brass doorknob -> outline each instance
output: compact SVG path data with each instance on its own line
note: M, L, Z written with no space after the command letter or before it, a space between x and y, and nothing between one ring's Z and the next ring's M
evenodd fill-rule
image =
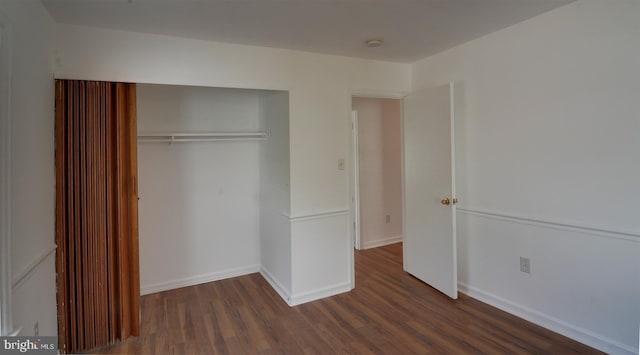
M458 203L458 199L456 198L451 199L447 198L445 198L441 200L441 204L447 206L451 205L452 204L454 205Z

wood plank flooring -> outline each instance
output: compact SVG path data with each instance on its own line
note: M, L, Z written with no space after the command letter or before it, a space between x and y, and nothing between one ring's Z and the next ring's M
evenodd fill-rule
M97 352L112 354L343 354L349 353L402 354L467 354L472 353L547 354L588 354L600 353L593 349L463 295L455 302L402 271L402 246L401 243L364 251L356 251L356 288L351 292L290 308L259 274L255 274L153 294L142 297L142 336Z

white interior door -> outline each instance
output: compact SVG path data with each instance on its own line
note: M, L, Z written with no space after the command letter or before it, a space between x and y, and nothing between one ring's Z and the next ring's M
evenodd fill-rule
M450 297L457 299L457 273L455 207L454 140L453 84L420 91L405 97L403 101L404 224L404 270Z

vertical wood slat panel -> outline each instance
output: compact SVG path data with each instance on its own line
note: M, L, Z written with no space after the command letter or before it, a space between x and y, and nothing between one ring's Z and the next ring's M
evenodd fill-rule
M98 189L99 179L98 164L99 160L97 150L99 135L99 110L95 102L97 102L97 84L93 83L90 91L91 97L91 101L95 103L92 108L92 135L91 146L92 168L92 198L94 202L92 220L93 225L92 234L93 246L94 274L93 286L92 287L94 295L94 301L96 305L101 305L99 281L100 279L100 268L99 247L98 230L99 226L98 211L99 204L98 199ZM94 322L95 340L96 346L103 343L100 328L100 307L96 306L94 310Z
M76 233L75 210L75 168L74 149L76 137L74 122L75 122L74 113L74 101L75 93L71 84L69 90L67 109L69 117L67 124L68 128L69 144L67 148L67 158L69 167L68 196L67 207L68 211L69 237L69 245L70 249L69 258L67 265L69 273L70 293L70 309L71 307L70 318L71 326L69 330L72 338L69 346L72 348L77 348L78 344L77 319L78 321L77 306L76 280L75 271L76 246L75 237Z
M102 272L103 283L103 299L108 301L108 288L109 286L107 280L108 274L107 233L108 210L107 201L107 179L108 173L106 165L108 161L107 154L107 119L106 121L107 114L105 100L100 103L101 137L101 166L102 170L101 181L101 193L102 201L100 202L102 211L101 216L101 227L102 261L103 273ZM104 335L106 344L112 341L110 339L109 324L110 320L108 307L101 310L104 318ZM100 97L106 98L106 91L104 86L100 86Z
M93 164L93 196L95 202L92 219L94 224L93 241L94 245L93 252L93 257L96 263L94 271L94 282L93 286L94 294L94 301L96 305L101 305L103 302L100 297L100 275L101 271L99 253L100 253L99 230L99 163L98 146L100 134L99 127L99 106L94 104L92 108L92 119L93 123L91 147ZM100 307L96 306L94 310L95 338L96 345L104 343L101 327L101 316ZM90 92L92 102L98 102L97 91L99 87L98 83L93 83Z
M107 144L107 157L106 159L108 172L107 175L107 205L108 209L107 213L108 219L107 232L106 230L108 243L107 250L107 264L108 288L109 292L108 299L117 299L115 280L116 273L113 262L114 252L114 247L116 244L115 236L117 235L114 230L115 224L114 216L116 209L113 203L114 193L114 176L116 172L113 167L116 157L111 153L115 146L113 139L114 133L113 127L115 118L112 111L113 99L111 94L112 88L108 86L105 91L107 98L106 108L107 112L106 120L107 136L106 134ZM113 342L118 337L115 331L117 325L118 319L115 313L118 305L109 302L109 342Z
M103 273L104 273L102 251L102 244L101 240L103 236L101 232L102 224L102 218L101 216L103 212L101 206L103 200L101 193L102 189L101 182L102 171L101 166L101 160L102 128L101 105L95 105L94 115L95 119L94 145L95 175L95 188L96 208L95 212L96 234L96 250L95 259L98 263L96 271L96 300L97 304L103 304L106 300L102 297ZM96 312L96 320L97 344L107 344L109 339L105 336L104 317L103 307L97 307ZM99 102L101 85L95 85L92 95L94 102Z
M80 230L79 239L82 244L80 258L81 264L80 271L82 299L82 318L83 348L91 348L90 337L89 320L91 316L90 301L88 296L89 286L89 265L88 252L89 254L87 225L88 220L87 211L89 202L88 200L86 182L87 175L86 146L87 137L86 126L86 91L85 82L79 82L78 92L79 98L79 110L77 115L79 131L79 144L77 153L79 162L79 196L80 200L79 205L79 217Z
M78 92L77 83L72 83L72 91L71 98L73 101L70 107L73 130L72 134L74 138L71 154L73 161L73 209L72 220L74 225L73 238L74 257L72 269L74 277L74 292L75 326L72 330L75 334L75 339L74 348L84 348L83 335L83 326L80 324L83 318L82 309L81 286L81 274L80 276L81 266L79 262L81 254L81 247L79 219L80 212L78 207L79 201L79 186L78 181L79 173L79 166L78 157L76 153L79 149L79 138L81 134L78 127L79 120L78 117L78 106L76 106L76 102L79 97Z
M119 275L128 275L119 279L119 299L129 299L130 285L130 277L129 257L126 251L129 249L130 230L129 227L129 204L127 198L129 194L128 173L129 158L127 155L127 128L126 119L127 111L124 103L120 103L116 108L116 154L117 183L116 187L117 191L116 202L117 206L118 234L117 266ZM130 302L122 302L119 312L119 318L121 321L119 331L122 336L131 332L131 322L129 321L131 316ZM127 91L125 86L121 84L116 84L116 100L126 99Z
M130 290L129 294L131 305L131 334L138 336L141 334L141 320L140 295L139 247L139 241L137 236L139 235L138 212L138 203L139 199L138 194L137 143L137 88L133 85L127 85L127 114L128 153L129 161L128 172L130 177L128 182L130 187L129 199L128 203L130 207L129 216L130 236L129 240L130 274Z
M106 260L107 266L108 299L116 299L116 286L114 278L114 246L115 240L111 237L114 233L115 222L114 217L115 213L115 209L113 201L114 172L113 165L114 156L112 151L113 147L112 137L113 135L113 117L111 87L105 89L106 105L105 103L106 118L105 126L106 128L106 167L107 171L106 180L106 190L107 224L106 232L107 236L107 244L106 248L107 254ZM109 313L109 337L110 341L118 336L116 334L117 325L116 308L113 303L109 303L108 311Z
M88 348L87 323L86 319L89 312L88 307L87 288L84 284L85 279L87 246L86 238L87 234L85 230L86 218L86 196L83 181L86 176L84 164L84 145L86 137L86 133L84 130L85 101L84 92L84 82L77 82L78 109L76 116L78 131L78 144L76 153L78 162L78 184L79 188L77 192L78 196L78 222L79 228L77 238L80 244L77 270L79 291L79 307L81 316L79 324L79 332L81 332L81 343L82 348Z
M125 193L122 178L123 174L122 167L123 164L122 159L122 108L116 104L114 112L114 136L115 144L114 155L117 157L114 159L115 179L115 190L114 203L116 207L116 240L115 261L116 271L118 275L128 274L124 266L122 260L124 252L123 248L125 247L123 241L127 240L123 217L126 212L123 209L122 199ZM126 303L122 303L118 310L118 319L120 320L117 331L120 336L125 333ZM117 281L117 297L121 299L125 297L125 290L124 286L125 282L122 278ZM122 94L120 85L115 87L115 100L118 100Z
M100 252L99 257L101 261L101 269L100 273L101 283L101 302L107 303L107 287L106 276L107 270L106 265L107 261L106 246L106 220L107 216L106 201L106 170L105 165L107 160L105 151L106 141L105 134L106 136L106 119L105 100L101 100L99 107L99 118L100 134L99 138L100 146L99 150L100 180L100 198L98 202L100 210L99 216L100 226L99 236L100 244ZM109 318L108 317L108 309L102 308L99 311L102 317L102 330L101 328L102 337L101 344L110 343L108 327ZM98 97L105 97L105 90L102 84L98 91Z
M96 82L89 82L87 90L87 100L90 104L88 105L87 124L88 137L87 146L88 168L89 180L88 184L89 188L88 192L90 204L88 209L89 213L88 221L89 225L89 258L92 262L90 264L90 279L89 292L92 308L90 327L92 331L91 342L91 347L95 347L99 343L98 338L99 335L97 327L98 311L100 304L97 299L96 285L98 264L96 257L96 204L97 204L95 192L96 180L96 161L95 157L94 144L96 137L95 127L96 115L96 109L94 91L96 86Z
M81 276L82 241L81 240L81 220L80 216L81 210L80 205L81 201L79 181L80 175L80 164L78 152L80 148L80 141L81 133L79 127L79 109L80 103L78 83L74 83L73 88L73 96L76 102L77 106L73 107L73 125L74 129L73 133L74 137L73 155L74 176L73 180L74 204L73 220L74 222L74 247L75 255L73 268L75 277L74 281L76 290L75 294L76 324L75 332L77 333L77 348L84 348L84 328L82 321L84 318L82 297Z
M59 165L64 169L63 180L59 180L56 174L56 186L65 191L57 191L56 196L57 209L56 214L61 225L56 229L57 253L57 281L59 290L57 296L59 311L58 315L59 323L59 333L64 335L59 342L62 346L62 340L66 340L66 344L72 344L73 340L72 321L72 310L73 306L72 299L71 268L68 261L72 258L72 246L69 241L72 230L70 220L71 213L70 209L71 193L69 182L72 178L72 165L69 159L69 148L72 142L69 126L69 121L64 115L69 112L69 94L66 86L61 82L57 82L56 103L56 129L60 128L63 131L56 131L56 148L60 155L56 155L56 170ZM64 287L64 291L60 291L60 287Z
M56 264L57 272L60 349L62 353L84 351L109 344L140 333L138 237L137 214L137 175L135 101L135 85L130 84L57 80L56 85L56 238L58 249Z
M95 283L97 275L97 266L98 262L95 251L96 247L95 214L96 199L94 194L96 173L95 168L94 143L96 136L94 128L96 117L96 111L95 98L93 94L96 84L95 82L88 82L86 91L87 99L86 129L87 129L86 151L87 163L87 197L88 204L87 208L88 214L87 221L88 259L91 261L86 265L88 269L88 275L87 280L89 284L88 289L89 301L91 312L89 316L89 321L88 328L90 332L90 338L89 347L94 348L99 343L97 338L98 334L96 327L97 311L100 307L100 303L97 302L96 295L96 287Z

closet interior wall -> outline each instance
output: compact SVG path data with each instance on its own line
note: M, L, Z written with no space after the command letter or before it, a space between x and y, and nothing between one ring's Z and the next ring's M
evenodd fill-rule
M141 294L147 294L261 271L262 260L270 264L262 269L272 269L282 284L286 284L290 274L290 251L280 249L291 239L282 222L282 213L289 213L289 179L288 92L165 85L138 84L138 135L148 134L254 132L271 132L271 136L264 139L182 142L177 143L138 141L139 167L139 195Z
M261 118L262 130L269 132L269 137L261 143L260 156L260 189L261 199L260 210L261 214L260 223L260 258L261 266L260 271L286 301L292 291L292 253L291 226L289 222L290 208L290 168L289 145L289 92L264 93L261 97Z

